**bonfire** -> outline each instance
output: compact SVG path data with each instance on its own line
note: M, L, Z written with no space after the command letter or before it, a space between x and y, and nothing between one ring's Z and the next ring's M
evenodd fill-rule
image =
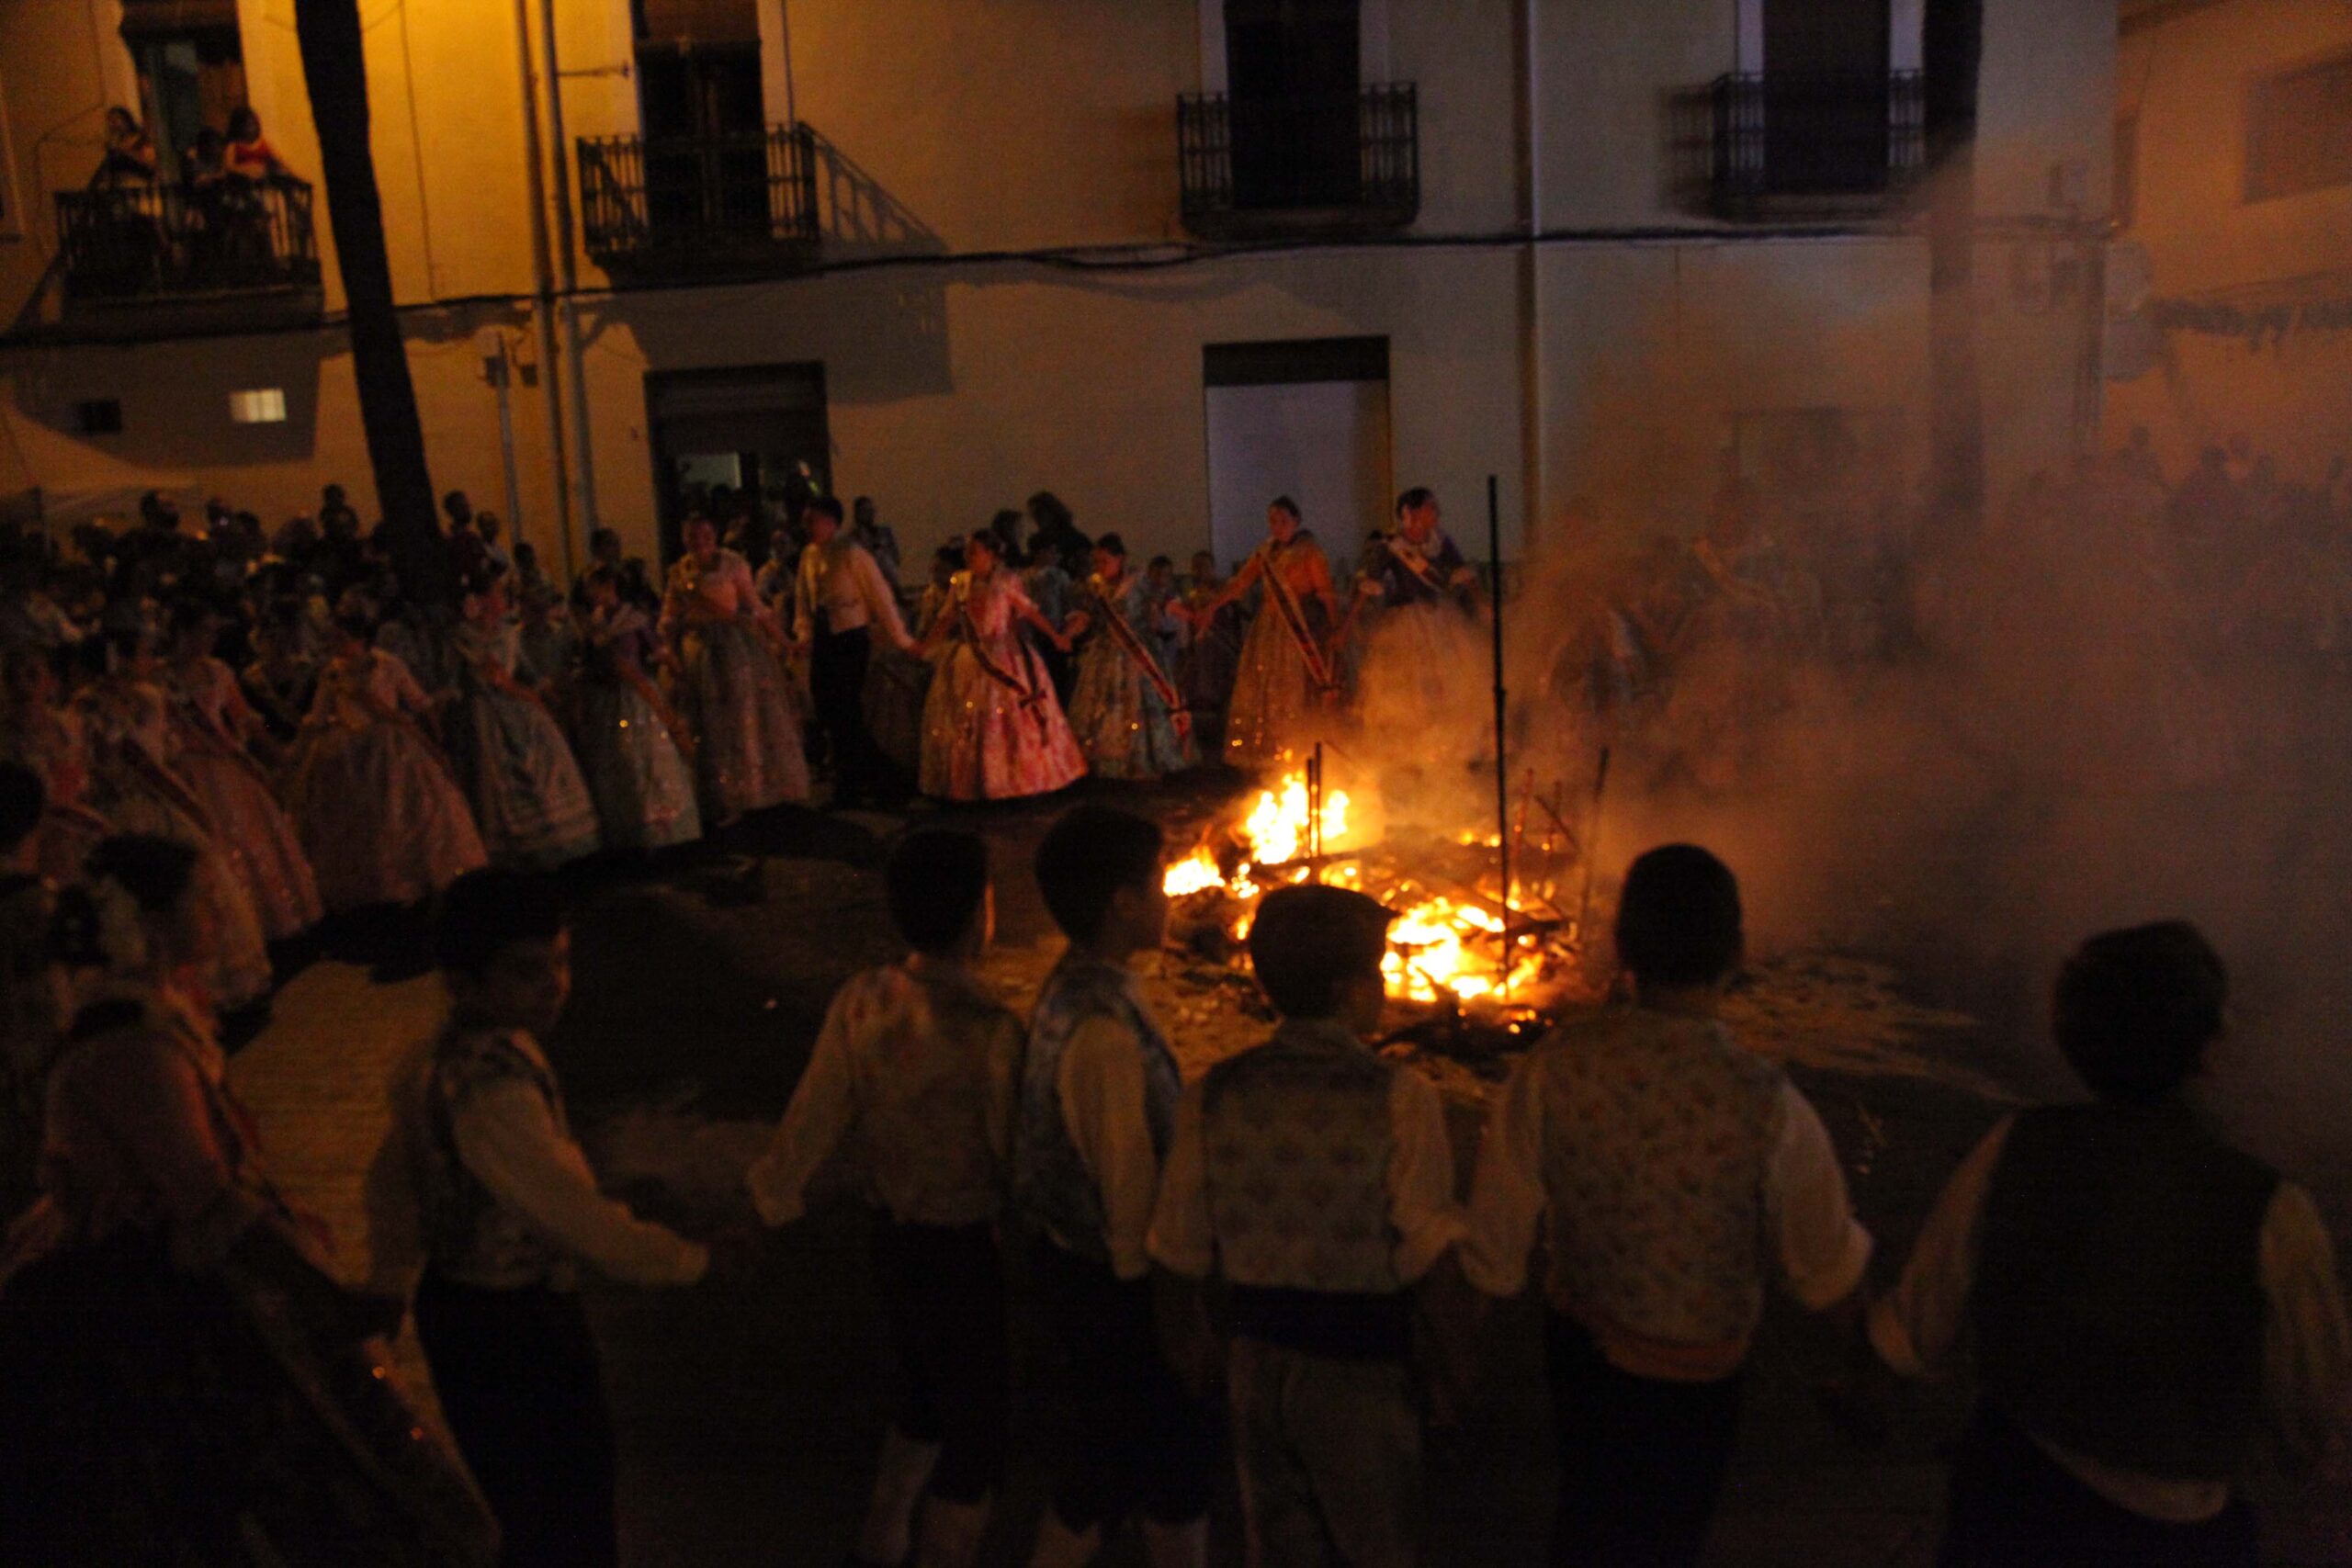
M1164 887L1177 905L1172 934L1197 956L1216 963L1237 963L1259 899L1274 887L1313 880L1362 889L1397 912L1385 964L1392 997L1406 1013L1404 1034L1440 1025L1517 1036L1585 987L1573 915L1554 901L1577 852L1565 831L1545 828L1529 838L1524 808L1512 830L1519 869L1505 888L1501 836L1493 832L1385 831L1375 792L1323 786L1317 767L1289 771L1206 831L1189 853L1168 867Z

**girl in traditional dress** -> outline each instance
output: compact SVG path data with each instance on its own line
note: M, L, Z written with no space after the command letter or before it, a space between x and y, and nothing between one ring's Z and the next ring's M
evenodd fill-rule
M989 800L1023 797L1057 791L1084 774L1086 766L1042 661L1019 635L1024 626L1064 651L1069 641L1038 613L1012 572L1004 567L992 535L975 534L966 546L967 570L955 577L945 607L924 641L925 649L946 647L926 702L920 784L923 794L945 800Z
M865 693L865 717L868 735L906 781L920 774L927 700L942 653L936 645L926 654L930 633L952 605L951 587L962 563L963 543L957 539L935 550L930 578L921 592L910 624L916 646L905 651L885 646L875 649Z
M241 688L250 708L260 717L271 738L282 746L290 744L300 736L302 717L308 710L318 675L315 661L302 652L304 637L300 607L293 602L273 604L264 614L254 634L255 657L240 676Z
M1222 755L1227 710L1234 686L1242 640L1243 617L1238 605L1225 601L1214 612L1208 610L1224 588L1213 552L1203 550L1193 556L1191 577L1184 589L1183 608L1187 635L1177 659L1177 680L1192 716L1195 748L1211 755Z
M680 705L695 735L696 772L704 819L708 826L725 827L748 812L808 798L809 782L799 717L790 698L785 673L769 638L780 636L758 598L750 569L741 554L719 547L717 528L707 518L695 517L684 527L685 554L671 569L662 617L662 632L677 651Z
M247 747L263 732L263 722L245 703L234 675L211 651L219 636L219 618L202 603L189 600L175 607L172 620L172 660L167 674L174 745L173 768L202 806L218 846L245 887L268 941L289 940L316 923L323 913L313 874L294 824L279 804L266 775Z
M85 803L90 774L81 716L60 703L55 657L39 645L10 646L0 667L0 756L28 767L42 777L47 796L40 827L38 853L40 874L60 886L78 879L85 855L111 830L106 819Z
M1180 692L1160 653L1178 606L1153 592L1148 581L1127 572L1126 550L1119 535L1106 534L1093 546L1093 573L1079 590L1078 607L1063 627L1068 637L1087 639L1079 661L1069 721L1092 773L1106 778L1148 780L1181 771L1195 763L1189 716Z
M1217 613L1256 588L1261 589L1259 604L1242 644L1226 726L1225 758L1229 764L1248 770L1272 766L1302 755L1332 727L1337 684L1326 643L1338 615L1329 560L1313 535L1304 530L1298 504L1283 495L1268 506L1268 538L1231 579L1193 614L1196 635L1212 627Z
M698 839L702 830L692 771L680 746L683 722L671 712L648 670L662 656L651 621L642 610L623 602L617 573L599 566L582 580L584 604L577 621L581 656L571 700L574 745L608 848L650 851Z
M266 1563L364 1563L384 1568L492 1562L496 1529L458 1464L402 1397L383 1338L399 1322L401 1303L356 1295L327 1271L316 1226L294 1214L260 1167L252 1120L230 1095L202 979L220 966L195 884L197 851L175 840L133 835L107 840L93 853L72 927L78 1008L47 1085L41 1199L14 1224L0 1258L0 1538L12 1562L131 1562L254 1568Z
M224 1012L235 1011L266 997L273 976L264 931L254 900L220 842L219 831L234 827L213 823L201 799L172 768L171 716L152 638L144 630L119 628L107 634L105 669L74 699L88 741L91 770L88 803L117 832L147 833L185 844L196 851L195 895L210 927L212 964L204 976L208 997Z
M1487 657L1477 634L1476 574L1442 526L1439 504L1431 491L1417 487L1401 494L1396 505L1396 527L1368 549L1358 581L1358 597L1369 610L1370 624L1358 681L1361 715L1367 739L1384 755L1470 756L1478 743L1471 729L1478 721L1475 708L1458 703L1464 671L1484 670Z
M434 708L399 659L370 645L374 627L363 614L339 617L333 656L322 669L305 730L295 793L295 811L325 906L330 911L422 901L488 859L470 808L447 762L419 721L430 717Z
M454 694L443 727L452 765L468 790L475 821L492 858L502 863L539 870L552 869L593 852L598 847L597 813L569 744L540 694L543 674L521 663L520 627L508 613L503 577L492 572L476 580L463 602L463 620L451 642Z

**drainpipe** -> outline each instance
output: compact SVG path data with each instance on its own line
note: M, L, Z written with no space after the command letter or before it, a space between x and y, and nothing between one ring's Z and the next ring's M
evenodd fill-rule
M1535 545L1534 534L1543 520L1547 476L1544 387L1545 353L1540 241L1543 220L1540 0L1521 0L1519 18L1523 74L1521 132L1523 243L1521 259L1522 361L1523 488L1521 556L1524 560Z
M533 314L554 495L554 526L565 575L571 576L574 569L570 516L569 472L560 401L555 378L557 356L552 321L556 304L550 259L542 148L538 124L537 83L533 67L527 0L515 0L514 9L532 240L536 305ZM515 536L520 537L520 518L514 520Z
M797 123L789 19L788 0L776 0L776 13L778 20L786 92L786 123L788 128L797 128Z
M554 188L556 220L553 243L561 275L560 313L563 321L582 536L599 526L594 483L594 462L582 340L576 304L578 279L571 183L571 153L566 134L557 46L555 0L540 0L540 17L550 135L556 153ZM567 570L571 558L571 536L568 525L564 536Z

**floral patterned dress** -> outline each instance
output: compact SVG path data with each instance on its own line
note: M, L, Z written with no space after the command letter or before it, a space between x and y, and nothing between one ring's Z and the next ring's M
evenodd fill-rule
M1077 607L1092 620L1079 663L1069 716L1070 725L1093 773L1101 777L1140 780L1158 778L1193 766L1196 760L1188 730L1181 732L1176 721L1182 697L1161 653L1168 617L1165 605L1153 603L1144 580L1127 575L1109 582L1099 576L1089 578L1077 598ZM1114 616L1125 634L1105 623Z
M1323 640L1329 636L1329 607L1331 581L1328 559L1312 535L1301 530L1283 544L1266 543L1236 574L1233 592L1257 591L1258 605L1243 640L1226 720L1225 760L1238 768L1258 769L1299 757L1333 727L1336 692ZM1284 597L1280 600L1268 574L1277 578ZM1285 601L1299 615L1295 626L1283 606Z
M417 902L488 861L470 807L445 761L416 720L429 706L406 667L392 655L375 649L356 669L335 660L322 669L307 730L306 754L296 779L295 810L324 903L330 910Z
M495 1525L447 1446L426 1428L402 1393L381 1340L362 1337L322 1259L315 1228L288 1209L259 1166L252 1121L226 1089L223 1057L201 1010L171 987L119 977L88 1000L48 1082L42 1200L16 1224L0 1256L0 1531L10 1562L249 1565L339 1562L382 1568L488 1567L496 1556Z
M29 768L43 779L47 798L38 832L40 874L61 886L78 880L86 856L111 829L107 820L86 804L89 773L86 743L80 715L70 709L37 704L0 716L0 757Z
M501 863L549 870L594 852L599 843L597 814L577 761L558 723L536 696L516 688L522 668L519 626L509 621L489 627L469 623L452 638L456 699L445 716L444 731L453 767L467 788L477 825L492 858Z
M1059 790L1084 774L1087 768L1043 662L1020 636L1021 614L1035 610L1015 577L1001 568L977 581L968 571L956 574L943 615L954 642L940 664L926 701L921 773L921 790L937 799L967 801L1027 797Z
M273 973L259 915L244 883L220 846L220 832L235 827L213 824L200 797L170 765L171 730L166 697L162 688L144 681L113 678L86 689L76 700L89 742L92 784L88 801L116 832L154 834L198 850L193 895L211 936L214 955L202 978L211 1000L226 1011L256 1000L267 993Z
M244 746L243 736L261 724L245 703L235 678L224 663L209 657L175 669L171 676L173 767L202 804L218 844L250 896L267 939L288 939L318 922L323 912L313 873L294 824L278 802L265 773Z
M655 643L650 620L635 606L617 604L610 613L594 612L583 620L580 668L572 688L571 729L573 743L608 846L619 849L655 849L698 839L703 831L692 771L671 728L673 720L644 667L654 659Z
M724 825L747 812L808 798L809 780L801 726L783 666L762 632L763 612L749 566L739 552L722 548L707 565L688 555L671 567L663 620L664 631L678 643L680 658L679 705L695 738L695 762L702 813L707 824Z

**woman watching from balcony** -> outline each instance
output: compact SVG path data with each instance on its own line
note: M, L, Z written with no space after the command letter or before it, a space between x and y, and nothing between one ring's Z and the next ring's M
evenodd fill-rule
M229 174L254 182L293 178L292 173L265 139L257 114L247 105L232 111L228 120L225 166Z
M90 182L94 189L108 189L153 185L158 171L158 156L153 143L136 117L127 108L117 105L107 110L103 157Z

